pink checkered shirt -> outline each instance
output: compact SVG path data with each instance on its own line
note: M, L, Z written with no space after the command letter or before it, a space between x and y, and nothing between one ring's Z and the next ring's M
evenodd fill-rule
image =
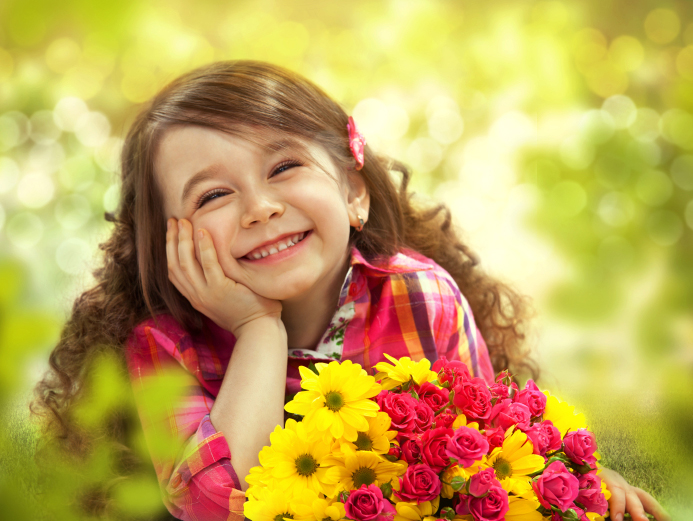
M208 330L199 336L191 336L169 315L161 315L137 325L128 341L126 353L130 375L146 440L161 487L164 501L172 516L186 520L242 520L245 497L241 489L241 482L232 465L232 456L225 438L211 423L209 414L219 390L235 343L234 336L206 319ZM443 355L449 360L461 360L468 365L471 373L492 383L494 374L486 346L475 324L470 307L450 275L432 260L408 249L390 258L387 263L371 264L354 247L351 257L351 265L343 285L334 318L315 350L290 350L286 389L287 397L300 390L299 366L315 361L348 360L361 364L368 371L388 354L397 358L408 356L415 360L426 358L433 362ZM174 372L183 382L184 398L172 399L156 385L169 380Z

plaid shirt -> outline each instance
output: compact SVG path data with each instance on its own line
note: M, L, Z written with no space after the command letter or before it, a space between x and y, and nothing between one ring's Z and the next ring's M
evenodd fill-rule
M174 517L187 520L242 520L245 497L241 489L241 482L232 465L232 456L224 436L211 423L209 414L219 390L235 343L233 335L206 319L207 331L199 336L191 336L170 315L161 315L137 325L128 341L126 352L130 376L146 440L162 490L165 504ZM299 366L315 361L348 360L361 364L368 371L388 354L397 358L408 356L415 360L426 358L433 362L443 355L449 360L461 360L468 365L472 374L492 383L494 375L486 346L474 322L470 307L450 275L432 260L410 250L399 253L382 264L370 264L354 247L351 257L351 264L342 288L334 318L315 350L290 350L286 388L287 397L300 390ZM176 373L176 385L183 385L183 397L173 399L164 382L173 382Z

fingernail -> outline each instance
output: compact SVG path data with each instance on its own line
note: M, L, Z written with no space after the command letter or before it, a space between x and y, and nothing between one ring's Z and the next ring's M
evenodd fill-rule
M623 514L619 513L617 513L614 517L614 521L622 521L623 519Z
M167 220L167 230L169 230L171 226L171 220L169 220L171 219Z
M202 238L204 237L204 233L202 229L198 230L198 235L201 239Z
M183 230L183 225L182 220L179 220L178 222L178 226L179 230Z

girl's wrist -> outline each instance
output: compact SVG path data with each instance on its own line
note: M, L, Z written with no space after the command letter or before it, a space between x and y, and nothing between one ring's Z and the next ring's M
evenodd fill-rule
M286 339L287 334L284 324L278 316L277 317L268 315L251 320L237 327L232 331L237 340L244 336L250 336L254 337L263 336L273 336L278 335Z

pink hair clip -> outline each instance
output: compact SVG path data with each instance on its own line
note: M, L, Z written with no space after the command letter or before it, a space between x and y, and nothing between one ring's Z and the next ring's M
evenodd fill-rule
M356 170L360 170L364 165L364 153L366 142L365 138L358 130L352 117L350 115L347 126L349 137L349 143L351 151L357 163Z

